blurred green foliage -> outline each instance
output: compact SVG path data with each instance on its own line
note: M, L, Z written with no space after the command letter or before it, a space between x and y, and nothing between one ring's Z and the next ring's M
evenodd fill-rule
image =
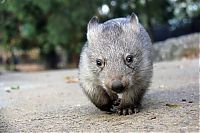
M169 20L176 19L182 19L199 15L200 13L200 1L198 0L110 0L104 0L104 1L108 6L109 4L110 11L107 17L110 18L122 16L125 16L129 14L134 11L138 15L141 22L145 27L149 29L150 28L154 25L157 24L167 24Z
M168 23L169 20L178 18L181 19L185 17L191 17L192 15L199 14L200 10L199 4L198 0L100 0L33 0L0 0L0 45L8 49L11 47L19 48L25 50L33 48L40 48L41 55L45 60L50 61L49 58L56 55L55 52L56 47L59 46L66 51L69 55L78 55L81 49L82 45L86 40L85 38L87 23L92 16L97 15L103 20L115 17L121 17L129 15L133 11L137 13L139 16L141 23L145 25L146 28L151 28L155 24ZM109 12L105 13L102 10L102 5L107 5L109 9ZM193 11L192 8L198 8Z
M51 61L51 56L56 56L55 51L56 46L60 46L67 51L71 51L77 55L80 51L81 47L81 43L83 43L84 33L85 27L87 23L91 16L95 14L96 8L96 2L89 0L70 0L72 1L66 0L5 0L0 3L0 44L6 48L14 47L19 48L25 50L37 47L40 48L41 55L46 61Z

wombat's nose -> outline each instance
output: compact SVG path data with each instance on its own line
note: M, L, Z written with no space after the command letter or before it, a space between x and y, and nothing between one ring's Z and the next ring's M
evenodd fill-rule
M111 89L116 92L119 93L123 91L124 89L124 87L122 83L120 83L122 82L118 80L114 80L113 82L112 80L112 84Z

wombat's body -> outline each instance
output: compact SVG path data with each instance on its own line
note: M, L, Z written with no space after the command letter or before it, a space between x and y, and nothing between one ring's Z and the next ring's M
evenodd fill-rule
M94 105L100 109L104 111L113 111L113 104L117 109L117 113L126 115L138 112L138 109L140 106L141 101L151 81L153 68L152 63L152 46L151 41L147 33L143 27L139 23L136 15L132 13L131 17L125 18L114 19L103 23L98 23L98 20L95 16L91 19L88 25L87 38L88 40L82 50L79 67L79 76L80 84L83 89L85 93ZM117 94L123 95L120 101ZM117 105L117 101L119 101L119 105Z

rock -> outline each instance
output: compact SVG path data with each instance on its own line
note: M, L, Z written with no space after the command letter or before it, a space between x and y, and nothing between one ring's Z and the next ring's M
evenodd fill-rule
M182 36L175 38L171 38L161 42L158 42L153 44L154 51L153 56L154 56L154 60L155 62L169 60L179 59L186 58L194 58L199 56L199 47L200 43L199 41L200 33L193 33L195 34L191 34Z

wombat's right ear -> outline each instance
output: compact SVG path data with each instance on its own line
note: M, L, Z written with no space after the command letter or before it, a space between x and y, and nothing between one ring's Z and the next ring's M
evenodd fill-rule
M137 15L133 12L132 13L130 17L130 22L136 24L140 23L139 22Z
M93 16L95 17L92 17L88 24L87 28L88 30L97 25L98 25L99 21L98 17L97 16Z
M137 15L134 13L132 13L130 17L128 18L130 18L130 22L131 26L134 31L138 32L139 30L138 26L139 22Z

